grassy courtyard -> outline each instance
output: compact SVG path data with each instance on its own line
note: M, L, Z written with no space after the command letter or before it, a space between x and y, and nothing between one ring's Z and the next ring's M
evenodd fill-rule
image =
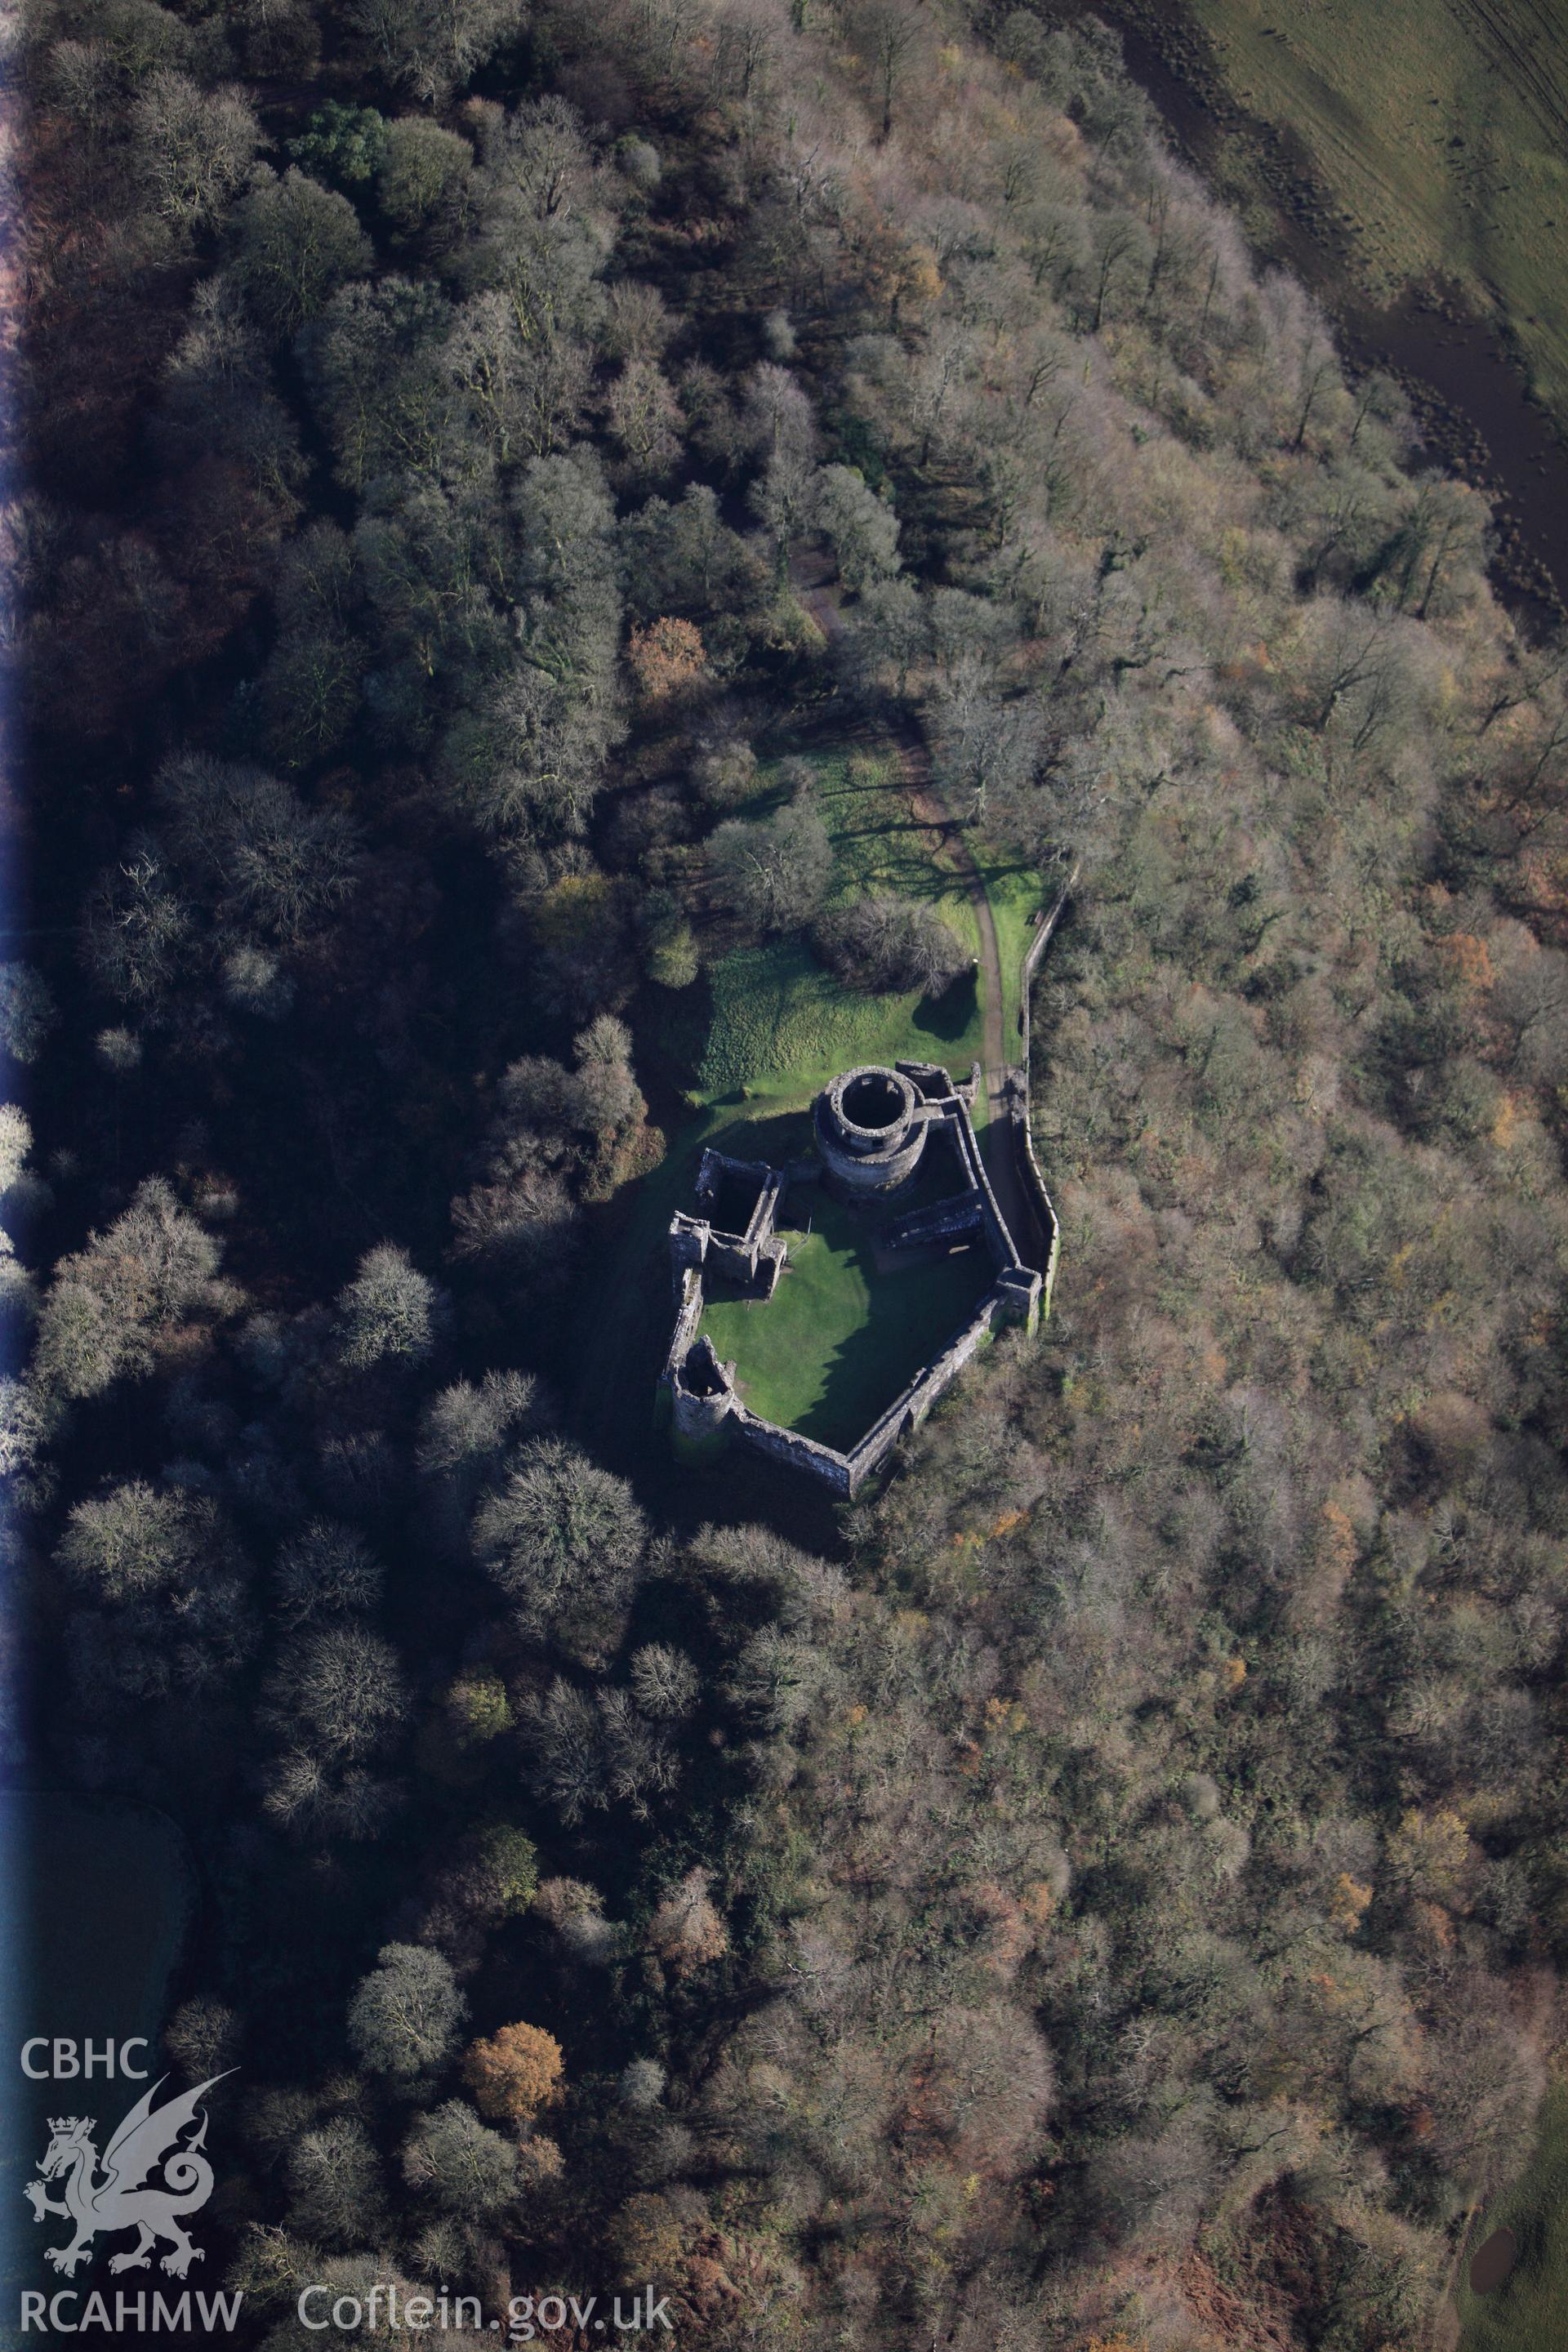
M757 1412L827 1444L842 1446L857 1439L919 1369L964 1321L991 1283L991 1261L980 1247L884 1273L875 1267L871 1242L875 1212L856 1212L812 1187L797 1193L792 1207L811 1216L811 1232L789 1232L789 1265L768 1302L714 1298L701 1324L723 1360L734 1360L742 1398Z
M1463 2327L1462 2352L1559 2352L1568 2336L1568 2087L1559 2084L1551 2088L1542 2109L1540 2137L1535 2157L1522 2178L1488 2208L1472 2228L1467 2246L1473 2252L1500 2225L1512 2229L1521 2248L1516 2270L1501 2285L1483 2298L1470 2294L1466 2274L1458 2285L1458 2303Z

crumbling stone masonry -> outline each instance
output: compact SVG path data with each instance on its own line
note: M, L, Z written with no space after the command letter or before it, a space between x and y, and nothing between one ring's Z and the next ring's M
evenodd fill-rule
M786 1253L773 1230L787 1176L762 1162L744 1162L709 1149L704 1150L695 1193L703 1214L694 1217L678 1213L669 1229L674 1265L710 1268L715 1275L745 1286L755 1286L760 1297L770 1297ZM743 1231L726 1231L714 1222L715 1216L738 1207L745 1212Z
M694 1448L731 1438L806 1474L849 1498L920 1423L988 1336L1006 1323L1037 1328L1042 1296L1041 1274L1023 1263L993 1193L969 1113L980 1074L959 1085L939 1066L903 1062L890 1070L868 1066L842 1074L819 1096L813 1113L818 1163L784 1171L706 1151L697 1182L698 1215L677 1214L668 1229L677 1318L661 1380L679 1441ZM884 1234L885 1246L913 1249L973 1233L982 1236L993 1262L994 1282L971 1318L919 1371L852 1447L842 1453L757 1415L740 1399L733 1365L721 1362L707 1337L698 1338L710 1273L770 1298L784 1268L788 1246L773 1229L788 1185L818 1181L850 1201L895 1200L915 1176L938 1134L955 1155L959 1183L951 1197L894 1219ZM744 1211L743 1230L727 1229L714 1219L726 1213L738 1224Z

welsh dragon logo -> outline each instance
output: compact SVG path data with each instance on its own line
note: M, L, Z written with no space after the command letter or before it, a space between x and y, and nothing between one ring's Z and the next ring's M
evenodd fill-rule
M40 2164L40 2176L24 2189L38 2223L52 2216L73 2221L76 2231L70 2244L45 2249L47 2261L68 2276L87 2256L95 2235L134 2228L139 2232L136 2246L110 2259L110 2273L148 2266L154 2243L165 2241L173 2250L160 2261L163 2271L181 2278L203 2255L180 2223L206 2202L215 2183L212 2167L203 2153L207 2119L199 2104L221 2074L153 2109L153 2101L166 2076L152 2085L122 2120L103 2155L100 2175L93 2117L50 2118L51 2139ZM56 2202L47 2196L46 2184L63 2178L63 2200ZM200 2113L200 2127L183 2147L178 2138ZM162 2167L162 2180L148 2181Z

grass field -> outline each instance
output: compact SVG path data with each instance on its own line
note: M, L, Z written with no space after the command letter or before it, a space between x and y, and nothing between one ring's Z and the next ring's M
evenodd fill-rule
M1016 1061L1021 1048L1021 962L1033 937L1035 917L1051 899L1037 872L996 855L985 845L974 841L972 846L990 905L998 942L1004 985L1004 1038L1007 1059Z
M819 965L804 941L786 940L732 952L710 974L714 1018L698 1078L702 1094L714 1099L755 1081L789 1075L819 1084L853 1062L923 1058L961 1069L981 1055L981 1010L975 979L965 974L938 999L895 995L866 997L847 990Z
M1540 394L1568 415L1568 12L1553 0L1317 0L1283 7L1269 0L1189 0L1191 16L1209 37L1229 92L1253 115L1285 127L1303 142L1350 229L1368 294L1391 300L1413 282L1445 275L1504 320L1525 355Z
M877 1273L871 1249L871 1219L815 1190L800 1196L813 1221L810 1234L789 1234L789 1265L768 1302L715 1298L701 1325L723 1360L735 1361L742 1399L760 1413L827 1444L843 1446L858 1437L921 1366L964 1323L991 1282L990 1260L979 1247L890 1273Z
M983 1055L983 1009L974 978L963 976L938 999L910 993L868 997L843 987L819 964L805 940L787 939L732 951L710 971L713 1019L697 1075L697 1090L706 1102L793 1073L799 1091L810 1093L849 1062L929 1058L961 1072ZM973 954L979 950L974 914L960 874L935 852L934 835L910 817L892 753L879 759L843 755L818 761L817 800L836 854L829 904L883 890L932 903ZM996 860L997 921L1016 903L1020 941L1040 894L1037 877Z
M1486 2297L1474 2296L1463 2278L1457 2296L1462 2326L1462 2352L1560 2352L1568 2340L1568 2085L1557 2084L1550 2091L1542 2107L1541 2135L1536 2155L1527 2173L1478 2219L1469 2234L1467 2258L1500 2225L1511 2229L1520 2243L1520 2258L1511 2276Z

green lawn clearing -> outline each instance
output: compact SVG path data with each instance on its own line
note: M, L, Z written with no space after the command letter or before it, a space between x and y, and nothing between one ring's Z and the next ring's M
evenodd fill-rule
M922 1059L943 1063L961 1076L982 1053L982 1013L976 979L965 973L938 998L906 995L866 996L846 989L818 963L805 940L791 938L731 952L711 971L712 1023L698 1076L700 1093L710 1101L751 1085L792 1076L796 1093L813 1093L840 1070L858 1062Z
M932 831L911 814L898 751L891 747L832 755L817 762L817 803L833 840L836 863L830 901L879 890L935 904L963 939L973 945L973 915L962 879Z
M965 1323L993 1278L989 1257L979 1246L884 1274L876 1270L871 1243L877 1212L847 1208L815 1188L803 1188L789 1205L811 1217L811 1233L788 1232L789 1264L771 1301L713 1298L701 1326L723 1360L734 1360L742 1400L759 1413L829 1445L845 1446L861 1435L926 1360Z
M1542 2108L1538 2148L1527 2173L1488 2208L1470 2229L1457 2298L1462 2326L1462 2352L1560 2352L1568 2339L1568 2084L1551 2088ZM1513 2231L1521 2246L1516 2268L1506 2281L1484 2297L1474 2296L1468 2284L1468 2259L1495 2230L1504 2225Z
M977 976L964 975L939 998L898 994L866 996L845 988L819 963L805 938L794 937L731 951L710 972L713 1018L697 1074L697 1091L706 1102L761 1082L775 1092L786 1073L795 1077L797 1092L809 1095L848 1063L926 1058L962 1075L984 1055L984 1014ZM974 910L963 879L931 829L912 818L895 751L836 754L817 761L817 804L830 833L835 855L829 905L880 891L931 904L974 956L979 946ZM1009 1039L1016 1037L1019 964L1042 891L1037 875L972 842L993 908L1002 955Z
M1045 889L1038 873L998 854L971 836L971 845L989 902L997 936L1003 979L1005 1051L1009 1061L1016 1061L1021 1050L1021 978L1023 959L1034 936L1036 916L1049 904L1055 893Z

